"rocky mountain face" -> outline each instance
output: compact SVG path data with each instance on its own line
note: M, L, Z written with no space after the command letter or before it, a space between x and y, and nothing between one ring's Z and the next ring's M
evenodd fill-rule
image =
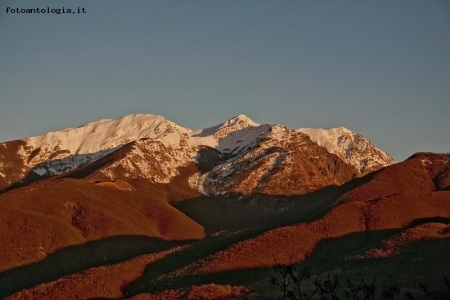
M371 144L369 140L342 127L327 130L321 129L306 129L292 130L278 124L257 124L244 115L239 115L223 123L201 130L193 130L182 127L160 116L148 114L135 114L112 120L102 120L40 136L0 144L0 188L18 187L49 177L76 172L83 177L88 176L91 181L108 181L136 179L144 179L152 183L168 184L182 175L186 179L190 187L205 195L240 194L244 195L258 193L277 195L282 194L286 195L303 194L330 185L339 185L356 176L362 175L394 163L391 157ZM188 172L179 171L187 168L192 171Z

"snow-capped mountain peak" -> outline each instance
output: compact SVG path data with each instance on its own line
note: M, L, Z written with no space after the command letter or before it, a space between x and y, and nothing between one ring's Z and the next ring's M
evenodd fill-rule
M253 121L245 115L241 114L234 117L222 123L196 132L195 136L203 137L210 136L214 136L214 138L219 139L224 137L233 132L248 128L257 127L261 125Z
M194 186L201 190L207 186L223 193L229 187L236 185L234 175L239 174L242 168L252 170L253 186L248 182L242 185L255 191L262 188L257 178L265 181L276 173L280 176L289 176L278 170L290 171L290 164L294 161L305 163L312 159L315 167L320 155L329 157L323 160L330 162L330 155L351 169L356 168L360 175L395 162L386 153L378 149L360 134L356 134L343 127L328 129L307 129L291 130L280 124L258 124L245 115L241 114L215 126L195 131L180 126L159 115L145 114L134 114L115 119L105 119L85 124L76 128L67 128L63 130L21 140L0 144L0 174L9 174L8 178L0 176L0 189L16 183L29 182L75 170L85 165L101 160L107 156L108 165L101 167L99 174L111 180L136 177L162 183L168 183L179 174L179 168L195 164L201 170L196 178ZM211 187L222 179L228 182L219 189ZM330 173L324 168L320 174ZM325 147L328 151L315 149ZM239 175L242 180L247 176ZM117 152L121 155L109 155ZM345 178L353 171L349 171Z
M69 128L22 140L16 141L9 151L15 152L18 158L17 164L7 167L15 169L15 176L11 176L0 185L8 185L17 181L16 178L24 178L27 174L33 178L32 174L36 174L42 177L46 177L56 175L70 171L103 158L113 152L117 151L129 143L147 139L161 142L169 147L178 145L192 130L180 126L159 115L145 114L134 114L115 119L105 119L85 124L75 128ZM0 154L0 170L4 164L2 160L7 156ZM3 143L4 149L8 148L7 143Z
M75 128L68 128L55 132L51 132L41 136L31 137L25 140L31 147L44 149L52 151L58 148L66 150L73 154L81 154L94 153L114 148L127 143L144 138L163 139L167 142L178 143L179 139L179 133L185 133L190 132L190 129L181 127L159 115L145 114L136 114L134 115L129 115L116 119L103 119L95 122L91 122Z
M255 127L260 125L260 124L255 122L249 118L249 117L244 114L240 114L230 119L222 124L223 126L221 127L228 126L233 126L241 128L251 127Z
M321 146L324 146L331 153L337 154L341 153L341 147L338 147L338 142L340 137L353 134L354 133L344 127L340 126L335 128L326 129L320 128L301 128L296 131L298 131L307 134L311 140L317 143Z
M341 126L341 127L327 129L317 128L301 128L296 131L307 134L313 142L315 142L319 145L325 147L329 152L337 155L343 159L346 162L356 167L362 175L363 174L375 168L389 165L396 162L385 152L380 150L367 139L358 133L355 133L346 128Z

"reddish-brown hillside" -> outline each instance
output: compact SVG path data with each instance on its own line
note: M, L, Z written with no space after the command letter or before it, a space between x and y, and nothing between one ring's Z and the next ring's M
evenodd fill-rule
M0 176L0 190L9 186L15 183L23 178L24 173L26 170L26 162L21 157L17 155L18 152L21 147L26 147L26 143L22 140L16 140L6 143L0 144L0 165L2 169L2 173L5 176Z
M300 261L313 251L318 242L326 238L340 237L351 233L369 230L396 228L401 228L435 218L450 218L450 191L437 189L436 182L442 182L439 176L448 173L450 155L418 154L403 162L383 169L376 174L368 175L371 180L355 188L341 196L337 201L337 206L321 219L308 223L274 229L254 238L239 243L210 257L201 263L193 266L198 272L203 273L270 266L276 263L288 263L292 261ZM348 185L355 184L349 181Z
M138 256L149 252L136 253L116 261L106 261L93 266L105 265L99 268L74 270L61 274L80 273L54 281L57 277L29 283L20 288L13 286L6 294L44 282L49 282L14 296L18 297L43 298L54 295L91 295L95 297L122 297L123 289L141 275L146 265L160 258L166 263L173 258L178 260L162 274L155 275L170 278L180 276L204 276L200 274L267 267L277 263L288 263L301 261L313 252L318 244L325 239L347 236L352 233L383 229L405 228L404 233L386 242L387 248L374 248L368 255L381 251L392 251L388 246L407 239L448 238L448 226L439 224L431 228L419 226L423 223L434 222L444 218L450 218L449 155L424 154L420 153L403 162L351 181L340 187L336 186L328 191L313 193L305 200L312 201L309 205L303 204L300 198L291 198L300 203L290 206L289 217L299 215L298 221L308 219L304 212L313 213L312 222L281 227L267 231L255 237L251 235L228 242L195 258L184 260L185 255L175 248L171 250L175 256L162 259L169 251L147 256ZM188 186L188 177L196 170L194 165L178 169L179 173L170 184L150 182L144 178L121 178L115 181L99 181L102 168L119 159L120 151L111 155L104 164L62 175L76 178L63 178L47 180L7 192L0 196L0 218L5 221L1 225L0 235L2 254L0 262L3 271L23 265L33 270L31 263L39 262L39 270L53 267L52 254L76 245L82 246L94 241L102 241L117 237L145 236L159 241L192 240L204 238L207 221L196 217L197 223L171 205L169 201L186 199L176 205L180 210L199 194ZM229 297L241 292L241 287L203 285L205 286L176 288L172 291L143 297L174 297L192 295L229 293ZM197 246L221 243L221 235L189 246ZM226 195L221 198L210 198L208 204L222 200L222 205L233 202ZM15 276L14 269L0 274L9 280ZM277 172L284 172L284 168L274 169L275 179ZM201 208L202 198L193 202ZM251 201L251 205L260 205L265 202ZM221 218L220 214L212 214L208 217ZM126 246L129 240L123 238L122 243ZM327 166L317 165L316 171ZM168 248L162 247L153 251L162 251ZM22 274L33 274L30 270ZM261 196L248 199L258 200Z
M61 278L49 283L41 284L37 286L17 293L7 298L8 300L17 299L80 299L81 296L86 299L91 298L119 298L123 297L121 289L128 284L141 276L145 266L183 248L181 247L176 247L169 250L153 254L148 254L123 262L106 266L95 267L78 274L74 274Z
M204 228L166 202L158 193L136 191L124 182L96 184L73 179L57 179L40 182L23 188L10 191L0 195L0 242L1 252L0 263L1 271L22 265L40 261L56 250L69 246L83 244L89 241L94 241L116 236L145 236L167 241L182 240L192 240L204 238L205 234Z

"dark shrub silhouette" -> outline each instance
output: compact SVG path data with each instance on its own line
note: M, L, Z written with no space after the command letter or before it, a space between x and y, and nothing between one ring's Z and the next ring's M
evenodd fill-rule
M345 281L345 286L342 286L337 275L327 274L326 280L322 280L319 275L313 279L311 275L310 268L306 267L299 268L292 264L285 265L277 264L272 268L275 274L270 280L270 284L279 287L282 293L282 297L277 299L290 300L308 300L312 299L331 300L347 299L356 300L366 300L383 299L388 300L401 299L410 299L408 300L421 299L437 300L440 299L450 299L450 283L446 276L443 280L446 291L443 293L437 293L432 291L422 283L417 284L421 291L421 295L415 296L408 291L402 293L397 283L394 283L380 293L379 297L375 297L377 288L375 284L375 278L368 284L363 278L357 283L352 282L348 277ZM399 296L403 294L403 298Z

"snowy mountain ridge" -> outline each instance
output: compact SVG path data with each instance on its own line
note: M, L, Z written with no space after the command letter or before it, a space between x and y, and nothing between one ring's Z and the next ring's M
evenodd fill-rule
M119 173L126 178L140 177L154 182L167 183L179 174L178 169L189 164L199 164L199 160L205 152L205 147L216 150L216 154L207 153L206 157L215 156L215 163L206 171L199 172L190 181L197 190L211 189L215 193L224 191L232 187L236 178L229 174L238 174L243 167L255 170L256 166L262 169L252 176L261 180L272 176L278 165L288 166L290 154L324 146L331 155L337 155L346 163L356 168L360 174L394 163L393 159L371 144L369 140L342 127L327 130L306 128L295 130L291 130L280 124L258 124L245 115L241 114L222 123L205 129L193 130L178 125L159 115L145 114L134 114L115 119L105 119L85 124L76 128L68 128L43 135L0 144L0 174L6 174L14 172L13 176L4 176L0 188L10 185L21 180L27 176L43 178L68 172L89 164L120 151L124 152L121 158L103 168L100 172L111 180L117 179ZM261 186L257 181L253 180L253 189ZM17 161L15 165L8 163L11 158ZM132 144L131 148L123 148ZM218 189L214 185L223 186ZM315 154L311 159L317 159Z
M307 134L313 142L315 142L319 145L325 147L330 153L334 153L340 157L346 162L356 167L360 173L364 173L375 166L382 166L395 163L395 161L385 152L372 145L369 139L367 139L358 133L354 133L346 128L341 126L341 127L327 129L317 128L300 128L297 131Z
M32 148L54 149L58 148L66 150L73 154L81 154L94 153L106 150L138 140L145 138L158 139L163 139L165 143L170 143L174 144L178 143L180 134L189 132L192 130L181 127L159 115L139 114L123 116L118 119L105 119L85 124L76 128L67 128L60 131L51 132L41 136L27 138L25 140Z

